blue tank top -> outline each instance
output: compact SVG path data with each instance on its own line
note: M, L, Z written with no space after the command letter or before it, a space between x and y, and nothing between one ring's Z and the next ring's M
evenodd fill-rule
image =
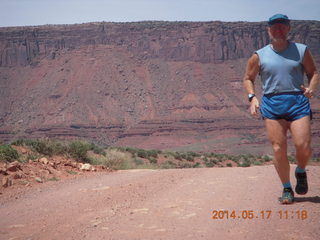
M288 48L281 52L277 52L273 50L270 44L256 51L257 55L259 56L260 66L260 74L262 82L263 92L265 95L269 94L273 94L291 92L301 92L302 90L300 86L304 84L304 71L303 64L304 54L306 50L307 46L299 43L289 42Z

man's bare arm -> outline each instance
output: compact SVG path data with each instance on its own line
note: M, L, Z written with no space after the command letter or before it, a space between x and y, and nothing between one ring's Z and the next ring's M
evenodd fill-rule
M259 71L259 58L257 54L253 54L249 59L247 63L246 70L243 81L244 87L248 95L249 94L253 94L254 92L254 82L257 75Z
M312 98L314 94L314 93L317 89L319 82L319 75L316 68L313 58L309 50L307 49L305 53L303 65L304 65L304 69L308 79L309 86L307 87L301 86L304 93L308 98Z
M246 71L244 77L243 82L244 88L248 95L249 94L254 94L255 91L254 86L254 82L258 73L259 73L259 58L257 54L253 54L249 59L247 63ZM259 102L257 98L255 97L254 97L251 102L250 105L250 111L252 115L257 116L258 116Z

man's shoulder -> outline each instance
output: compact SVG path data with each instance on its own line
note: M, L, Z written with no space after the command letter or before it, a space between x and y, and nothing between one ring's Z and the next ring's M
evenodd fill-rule
M270 48L270 44L267 45L255 51L255 53L260 54L258 53L262 53L269 50Z
M291 42L290 42L292 44L298 47L299 48L305 48L308 46L304 44L303 43Z

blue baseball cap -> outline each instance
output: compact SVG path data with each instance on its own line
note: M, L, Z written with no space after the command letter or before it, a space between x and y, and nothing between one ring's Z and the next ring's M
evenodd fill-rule
M287 24L287 26L290 22L290 18L289 20L288 16L281 14L277 14L273 15L273 16L269 18L268 23L269 26L273 26L271 25L278 23Z

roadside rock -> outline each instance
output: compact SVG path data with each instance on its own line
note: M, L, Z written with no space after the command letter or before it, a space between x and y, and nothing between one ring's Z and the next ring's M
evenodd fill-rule
M19 179L23 178L23 173L21 172L17 172L19 173L16 173L12 175L13 179Z
M64 166L69 166L75 168L79 167L78 166L78 163L77 162L69 161L65 163Z
M56 176L60 176L61 174L61 172L57 170L50 166L48 166L47 165L46 170L48 170L50 174L52 174Z
M15 161L13 162L8 165L6 170L8 171L15 172L19 170L22 170L21 167L20 163L17 161Z
M8 175L7 170L6 172L6 168L0 168L0 174L7 175Z
M47 165L49 162L47 158L43 157L44 158L39 159L39 162Z
M79 168L80 170L87 171L95 171L95 168L91 165L87 163L85 164L80 163Z
M36 182L41 183L43 183L42 179L38 177L36 177L34 178Z
M4 188L11 186L12 184L12 180L8 177L4 177L2 180L2 187L6 187Z

